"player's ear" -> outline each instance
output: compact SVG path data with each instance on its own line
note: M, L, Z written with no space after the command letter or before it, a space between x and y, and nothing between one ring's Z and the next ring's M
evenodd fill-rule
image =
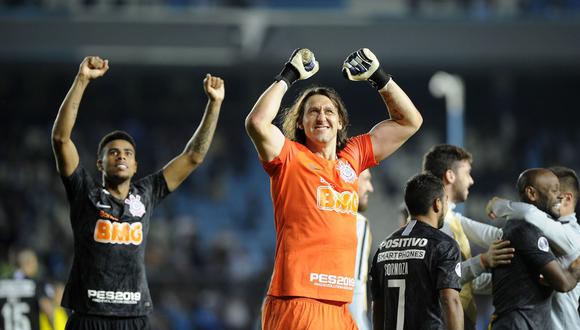
M573 199L573 194L570 192L562 192L563 199L567 201L568 203L572 203Z
M455 182L456 176L452 169L448 169L444 172L443 179L444 183L449 183L451 184Z
M536 201L538 196L537 192L535 188L531 186L526 186L525 190L524 190L528 200L532 201Z
M433 206L433 211L438 214L439 213L440 213L443 207L443 202L440 198L436 198L433 202L432 208Z
M96 166L99 172L102 172L103 170L103 163L102 159L98 159L96 163Z

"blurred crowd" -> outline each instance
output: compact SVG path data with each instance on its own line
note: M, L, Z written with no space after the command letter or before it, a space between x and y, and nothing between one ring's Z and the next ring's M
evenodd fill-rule
M315 9L319 8L352 11L382 13L395 16L418 15L438 16L443 15L467 15L476 17L515 16L526 15L541 16L566 15L580 10L580 0L433 0L392 0L388 1L376 0L215 0L84 0L80 1L62 0L0 0L0 8L15 9L66 10L73 11L92 8L111 9L150 7L173 9L194 8L247 8L266 9L270 8L293 9Z

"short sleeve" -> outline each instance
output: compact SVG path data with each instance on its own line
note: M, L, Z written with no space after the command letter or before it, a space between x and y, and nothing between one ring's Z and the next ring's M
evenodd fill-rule
M271 177L278 173L283 166L294 156L296 147L294 142L286 138L285 137L285 141L279 155L272 160L268 162L262 161L262 165L267 174Z
M433 261L436 275L436 288L439 290L449 288L458 290L461 290L461 279L460 250L455 242L445 240L447 241L442 241L437 245L436 252L436 257Z
M543 235L539 229L531 225L526 225L524 226L520 226L520 231L515 236L519 237L515 241L511 238L516 252L520 255L526 264L533 269L539 271L543 266L556 259L550 248L547 238Z
M371 264L371 268L369 272L369 276L371 296L373 299L378 299L384 297L383 282L383 277L378 264L377 266L377 260L380 249L378 249L374 256Z
M139 187L144 190L145 193L150 194L151 198L151 202L154 206L158 205L160 201L164 199L170 192L162 170L161 170L143 178L134 184L141 186Z
M340 157L350 157L352 162L354 166L358 167L354 169L358 174L368 168L378 165L375 159L370 134L366 133L349 139L344 149L340 153Z
M89 188L90 190L89 184L90 178L88 174L85 169L80 166L78 166L71 175L67 177L61 176L62 181L64 185L66 192L68 201L74 206L74 202L86 196Z

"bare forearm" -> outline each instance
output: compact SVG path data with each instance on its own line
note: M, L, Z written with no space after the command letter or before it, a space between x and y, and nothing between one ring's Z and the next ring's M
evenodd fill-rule
M272 123L278 113L282 99L287 89L287 85L282 81L273 83L260 97L249 114L246 119L246 127L249 132L256 131L260 131L264 129Z
M379 92L385 103L388 109L389 114L392 120L403 126L408 126L417 130L421 125L423 121L422 117L410 99L402 89L397 85L395 81L391 80L386 86L382 88Z
M463 317L463 313L460 301L454 301L448 304L444 304L443 308L444 320L448 330L464 330Z
M440 291L440 295L439 299L441 303L443 317L447 329L452 330L463 330L464 325L463 322L463 311L461 303L459 296L459 292L452 289L443 289Z
M78 76L75 79L60 108L52 130L52 139L56 142L61 142L69 140L75 123L80 103L85 90L89 83L89 79Z
M221 106L221 101L208 101L204 115L200 124L185 148L184 153L188 155L193 163L201 163L206 155L214 135Z
M580 277L579 267L575 267L574 264L568 269L563 269L558 261L553 260L541 268L540 272L544 277L544 281L550 286L554 289L559 292L567 292L573 289L576 285Z

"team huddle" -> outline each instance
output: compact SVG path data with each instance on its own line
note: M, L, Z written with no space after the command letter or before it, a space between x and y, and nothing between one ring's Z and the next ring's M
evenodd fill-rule
M296 50L268 88L262 93L245 120L245 127L270 182L276 235L276 246L273 273L262 308L262 329L474 329L477 311L473 295L479 293L493 294L494 312L491 329L580 329L578 303L580 292L580 230L574 212L579 192L576 174L566 167L526 169L517 180L520 203L493 197L487 206L489 217L509 219L503 229L472 220L455 211L455 205L465 201L473 181L470 174L473 156L462 148L449 145L436 145L424 156L422 173L408 179L403 198L409 215L405 225L382 241L371 259L371 236L367 219L361 214L367 207L369 193L374 191L369 170L391 155L419 130L424 120L408 96L384 69L375 55L366 47L348 55L341 70L349 81L369 81L385 103L384 118L365 134L348 137L349 115L339 94L330 87L313 87L303 90L289 108L283 110L281 126L273 123L281 110L282 99L294 82L310 78L319 71L319 64L312 53L305 49ZM208 99L202 120L182 152L157 172L132 181L138 166L135 140L125 131L114 131L104 136L98 146L96 166L102 177L97 181L83 168L71 136L84 91L91 81L103 76L109 68L108 60L88 56L81 64L76 77L59 110L52 132L53 151L70 205L70 220L74 235L74 260L61 304L72 311L65 329L151 329L148 313L154 308L147 283L144 254L153 209L197 168L209 150L225 95L225 83L221 78L207 74L202 84ZM367 274L372 303L372 322L367 316ZM488 251L473 257L469 243L483 247Z

